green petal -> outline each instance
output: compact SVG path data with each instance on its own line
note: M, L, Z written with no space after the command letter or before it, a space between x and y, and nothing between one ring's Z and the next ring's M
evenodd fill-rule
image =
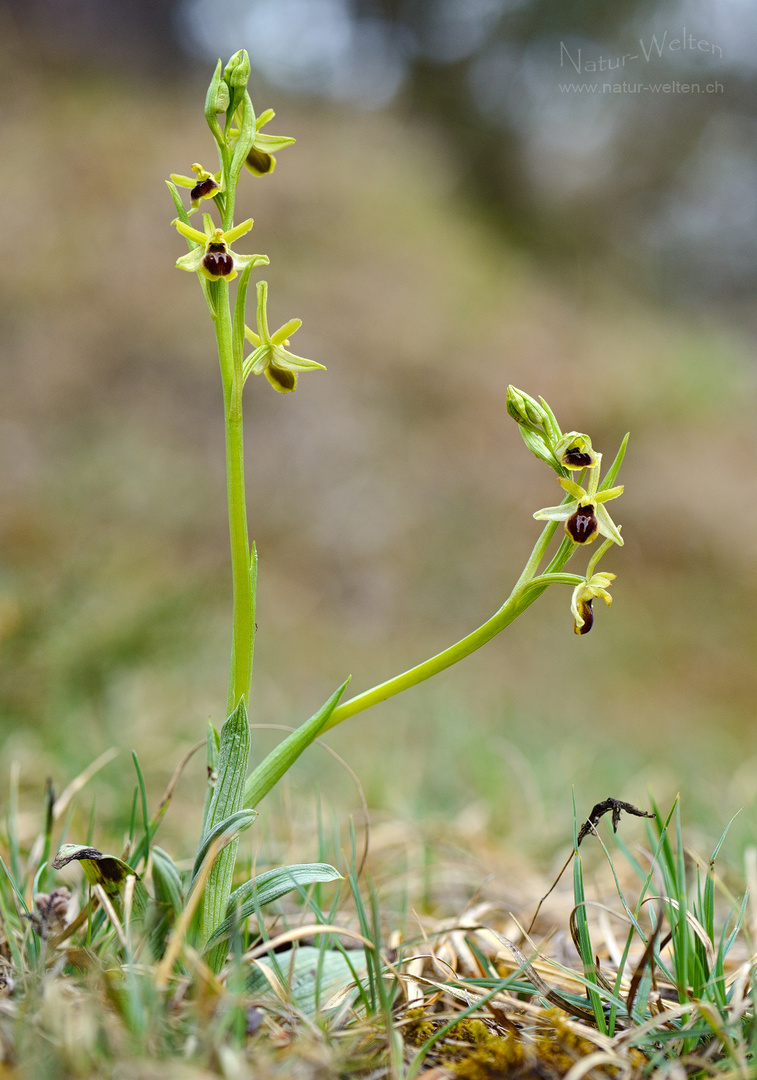
M579 501L585 497L587 493L585 490L573 481L563 477L559 477L558 480L563 489Z
M258 254L242 255L232 252L235 268L241 270L260 265L267 265L270 261L268 256Z
M250 373L255 374L259 374L270 364L271 348L268 344L263 343L245 360L244 367L249 369Z
M259 130L272 120L275 116L274 110L269 108L258 116L256 122L256 130Z
M252 229L254 223L251 217L223 234L225 240L229 245L237 239L244 235Z
M618 497L624 492L624 484L616 487L597 492L593 498L593 501L597 503L602 503Z
M280 328L275 333L271 335L271 340L274 345L281 345L285 343L289 337L299 329L302 325L302 320L298 319L291 319Z
M295 143L297 139L290 137L276 136L258 132L255 139L254 148L262 152L269 154L274 154L287 147Z
M178 219L175 219L173 223L179 233L196 243L204 246L208 238L207 234L196 229L191 226L186 224Z
M324 366L314 361L290 353L284 350L280 347L274 347L273 353L275 365L289 371L300 371L320 369L325 370Z
M178 174L170 174L171 181L180 186L187 188L192 188L197 184L197 179Z
M579 609L579 604L586 598L584 595L586 587L584 582L573 590L571 602L571 612L575 621L578 626L583 626L584 620Z
M193 250L182 256L176 262L176 267L186 271L195 272L200 270L204 253L204 249L196 246Z
M539 510L533 514L534 520L566 521L575 512L576 506L576 502L573 502L553 507L550 507Z
M599 528L599 532L613 541L620 546L623 546L624 542L618 529L605 507L598 502L595 506L595 511Z

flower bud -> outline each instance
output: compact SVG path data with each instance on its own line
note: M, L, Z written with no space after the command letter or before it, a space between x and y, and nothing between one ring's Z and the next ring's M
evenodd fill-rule
M230 102L229 89L222 77L222 66L219 60L208 88L205 105L205 115L210 125L211 119L215 120L216 114L226 112Z
M547 422L547 416L545 411L539 403L529 395L509 384L507 388L506 402L509 415L520 424L528 424L534 426L544 426Z
M241 94L247 87L251 69L249 56L246 50L239 50L229 60L223 72L223 79L232 92L236 91Z
M232 116L244 100L250 73L250 63L248 53L244 50L240 50L230 58L223 72L224 83L228 88L230 96L229 112Z
M213 103L213 109L215 113L225 113L229 107L230 101L230 94L227 86L222 80L218 86Z

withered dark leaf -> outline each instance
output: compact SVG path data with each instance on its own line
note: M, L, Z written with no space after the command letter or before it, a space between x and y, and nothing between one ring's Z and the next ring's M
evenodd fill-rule
M612 823L613 831L616 832L620 821L621 813L625 812L634 816L653 819L655 815L642 810L630 803L610 797L594 806L587 819L578 832L577 842L578 846L590 832L594 832L597 824L606 813L612 812Z

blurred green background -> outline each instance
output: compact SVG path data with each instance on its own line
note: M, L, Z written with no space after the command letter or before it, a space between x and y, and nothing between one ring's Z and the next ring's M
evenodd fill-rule
M602 563L617 574L612 611L601 607L589 637L573 635L568 589L554 588L498 639L437 679L347 723L326 740L357 770L372 808L409 820L470 821L541 857L570 838L571 787L582 813L608 794L646 805L650 789L663 805L681 790L685 814L709 844L738 809L731 851L751 842L757 793L755 630L757 504L753 284L757 264L756 51L728 5L566 4L552 0L362 3L345 0L49 4L34 1L1 7L5 211L0 260L0 776L17 761L33 808L48 774L59 787L109 745L123 752L88 788L103 823L124 823L133 777L127 751L136 747L156 800L183 751L224 718L230 602L220 387L211 328L197 283L173 267L182 251L164 178L214 158L201 107L215 57L246 46L254 59L253 104L278 112L269 130L297 137L271 177L245 182L237 216L254 215L253 250L268 253L272 323L302 317L295 350L328 365L285 398L257 379L245 391L250 522L261 556L253 722L299 724L351 672L356 692L445 647L487 618L507 595L540 530L531 513L558 500L554 475L527 452L504 406L508 382L549 399L564 429L586 430L609 458L628 429L632 435L617 513L627 543ZM722 84L722 92L639 94L561 89L569 81L598 81L588 62L630 53L655 33L665 55L635 61L634 78ZM314 789L340 815L358 806L350 778L316 749L297 766L290 798L312 801ZM166 828L180 833L199 824L203 765L195 762ZM684 22L703 48L669 50ZM277 736L256 735L258 754Z

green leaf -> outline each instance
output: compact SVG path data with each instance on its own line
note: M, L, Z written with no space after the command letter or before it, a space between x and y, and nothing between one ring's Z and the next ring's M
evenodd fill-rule
M545 399L540 396L539 400L543 408L546 415L546 420L544 426L553 443L557 442L562 436L562 432L555 416L551 408Z
M205 111L205 117L212 134L220 149L225 143L224 136L217 121L217 113L226 111L229 101L228 87L222 84L223 66L221 60L219 60L206 94Z
M218 757L217 778L205 828L203 838L221 821L240 810L243 804L244 783L247 770L250 748L250 732L244 699L240 699L237 706L224 723L221 731Z
M357 989L349 989L356 979L365 975L367 966L365 950L349 950L341 951L306 945L300 945L290 950L278 953L269 958L263 957L261 962L273 965L289 990L292 1003L306 1015L313 1016L322 1008L337 1008L349 997L358 993ZM248 988L252 994L260 994L270 989L270 984L258 967L253 967L248 980Z
M567 475L567 471L559 463L550 450L543 436L539 433L531 430L524 425L520 425L519 429L522 437L528 449L536 456L545 462L560 475Z
M235 148L229 171L230 178L229 186L232 190L237 184L242 167L255 139L256 130L255 125L255 115L249 95L245 90L242 101L240 132Z
M175 184L170 181L165 181L168 187L172 197L177 213L178 218L186 225L192 226L188 213L185 208L184 204ZM190 251L193 246L191 242L187 240Z
M201 847L220 825L223 833L228 820L242 810L250 747L250 732L244 698L240 702L224 723L221 731L218 766L218 774L201 841ZM238 844L238 839L234 837L218 856L208 878L199 912L198 925L200 944L206 942L225 917L231 888ZM208 963L215 972L221 969L225 955L222 946L209 957Z
M249 809L241 809L220 822L207 834L198 850L192 872L192 882L194 881L211 846L218 838L223 838L224 846L237 838L252 825L257 816L257 811Z
M146 928L152 957L161 957L164 953L168 936L183 906L181 877L178 870L170 856L162 849L156 846L151 850L154 900L149 909Z
M132 913L132 921L143 920L149 901L149 895L140 878L128 864L116 856L105 854L94 848L82 845L66 844L60 848L52 865L54 869L59 870L73 861L79 861L90 885L100 885L111 901L119 918L123 918L123 892L127 877L134 876L136 880Z
M315 714L274 748L249 776L244 789L244 805L254 807L270 791L307 747L315 740L326 725L350 680L349 677Z
M232 343L235 368L238 364L241 373L243 357L245 334L245 316L246 298L250 276L254 264L250 263L241 273L238 283L233 318Z
M152 860L152 877L155 901L168 906L177 914L182 910L183 904L181 876L175 864L169 855L161 847L155 846L151 850Z
M613 462L599 486L597 490L602 491L612 486L622 464L630 437L630 433L627 433L624 438Z
M207 727L206 751L207 771L208 780L203 813L201 836L205 833L209 813L215 790L218 772L220 741L220 734L209 720Z
M331 865L323 863L311 863L286 866L263 872L234 891L230 896L227 917L216 930L210 940L209 945L228 938L241 923L251 915L264 906L271 903L292 891L318 882L324 883L342 879L342 875Z

